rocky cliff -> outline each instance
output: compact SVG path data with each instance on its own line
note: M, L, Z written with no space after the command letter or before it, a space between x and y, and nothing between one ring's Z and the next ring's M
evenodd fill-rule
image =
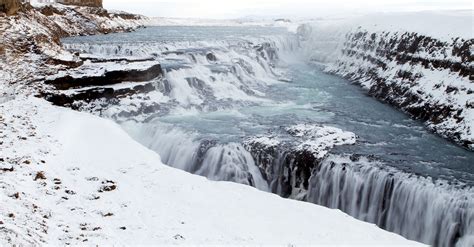
M325 63L327 71L347 78L367 89L370 95L395 106L422 121L433 131L469 149L474 149L474 89L472 68L474 38L453 36L446 38L440 38L435 35L426 35L421 32L382 30L373 31L360 27L345 32L325 31L311 25L306 25L299 28L300 35L313 55L311 60Z
M49 5L42 5L35 7L25 4L16 16L0 16L0 30L1 34L0 41L0 83L6 89L2 94L13 95L15 90L23 90L36 91L35 88L44 87L44 83L36 83L32 86L24 87L20 86L42 81L47 76L68 68L80 66L82 62L77 56L63 49L60 39L64 37L73 36L99 34L104 34L112 32L123 32L133 30L145 24L147 19L142 16L119 12L111 12L101 8L85 7L70 7L57 4Z

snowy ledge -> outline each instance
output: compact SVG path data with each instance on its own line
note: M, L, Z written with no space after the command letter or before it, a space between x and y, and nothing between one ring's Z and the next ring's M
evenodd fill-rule
M384 231L373 225L356 220L337 210L333 210L307 203L283 199L275 195L258 191L251 187L225 182L214 182L163 165L158 155L135 142L115 123L91 115L49 105L43 100L32 98L17 99L0 105L0 128L2 135L0 160L1 194L0 217L0 245L79 244L268 244L286 245L291 244L396 245L411 246L419 245L395 234Z

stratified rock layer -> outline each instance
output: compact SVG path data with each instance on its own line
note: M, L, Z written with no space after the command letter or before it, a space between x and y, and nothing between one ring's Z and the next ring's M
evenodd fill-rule
M378 34L360 31L348 35L345 44L342 57L329 71L342 75L369 88L369 94L393 105L407 112L415 118L426 122L430 128L439 134L450 139L467 148L474 149L473 117L474 111L472 104L474 100L474 89L471 63L473 58L470 49L474 43L473 39L469 40L457 39L450 43L414 33L407 33L400 35L385 33Z

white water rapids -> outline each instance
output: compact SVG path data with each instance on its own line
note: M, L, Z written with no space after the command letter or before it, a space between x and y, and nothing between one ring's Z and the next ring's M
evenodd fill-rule
M474 160L473 156L425 131L421 125L402 114L370 98L346 81L326 74L316 67L305 64L310 47L302 47L297 37L290 34L257 36L259 30L255 30L255 36L215 38L225 31L209 28L182 28L181 32L195 34L195 40L166 40L177 35L171 28L150 28L140 31L139 38L123 34L124 40L117 43L109 43L89 37L84 40L78 38L66 42L66 47L91 57L115 57L156 59L164 68L164 77L155 85L164 111L148 117L146 121L131 119L117 119L136 140L160 154L165 164L214 180L237 182L282 195L282 190L272 190L277 180L271 181L263 174L262 165L241 143L245 137L265 134L294 124L320 122L351 131L360 137L357 145L338 148L318 164L311 164L312 168L305 199L316 204L339 209L358 219L374 223L383 228L411 239L437 246L468 246L474 244L474 171L465 164ZM290 177L286 157L291 151L291 142L266 160L274 167L273 171L278 179ZM155 41L152 32L171 32ZM350 159L351 154L359 154L362 158ZM329 55L325 54L321 61L327 61ZM244 31L235 29L231 33Z

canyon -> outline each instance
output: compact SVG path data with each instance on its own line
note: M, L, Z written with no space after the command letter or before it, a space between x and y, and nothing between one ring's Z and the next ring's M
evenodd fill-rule
M172 189L160 195L171 197L178 191L207 186L203 193L229 193L225 200L234 200L255 188L264 191L254 197L270 198L269 192L294 200L295 209L307 202L342 211L364 222L367 231L381 236L378 243L387 243L390 235L371 224L409 239L436 246L468 246L472 244L474 231L473 193L474 177L471 166L473 142L472 73L472 37L447 35L406 28L402 31L380 25L375 31L372 25L353 21L353 26L312 22L287 25L298 25L297 33L288 32L277 25L220 27L150 27L148 17L91 8L44 5L19 11L18 18L2 17L1 73L3 90L0 99L5 128L13 127L21 140L45 144L35 137L36 128L46 137L52 135L60 147L47 145L51 151L22 148L9 136L3 144L11 157L2 158L2 176L20 172L26 180L33 176L33 182L47 180L37 184L26 184L33 190L20 193L21 197L44 193L65 206L69 199L82 204L84 199L97 200L101 197L82 184L71 177L78 173L91 183L98 182L98 193L111 192L118 196L104 197L110 205L123 193L136 193L127 183L146 188L142 194L155 199L153 192L160 189L151 181L163 179L152 174L162 171L171 179L159 185ZM60 218L62 230L51 235L53 243L79 243L91 240L95 243L108 243L125 229L111 229L104 216L91 222L81 216L68 223L66 212L52 213L53 207L37 198L17 209L9 200L8 209L45 213ZM38 220L38 228L14 230L14 225L31 220L20 216L17 222L7 221L9 241L49 242L47 222ZM171 243L210 243L178 224L184 233L172 233L141 240ZM257 240L241 229L240 236L221 234L228 240L214 243L274 243L264 234ZM288 232L274 242L315 243L310 230L302 239ZM57 167L63 162L79 163L58 171L40 165L42 171L29 167L25 161L42 164L41 158ZM300 219L313 215L305 224L309 230L323 216L306 212L286 215ZM224 189L225 183L211 182L164 166L176 168L217 181L228 181L245 185ZM67 196L54 192L57 178L75 189L65 188ZM14 177L9 176L4 195L13 194L17 187ZM143 227L159 226L154 221L140 226L132 222L132 234L141 234ZM129 221L137 212L124 216L121 210L105 207L102 216L109 210ZM141 212L147 208L138 207L141 198L122 203ZM279 218L281 214L271 210L267 213L256 214L265 222L265 217ZM356 243L369 243L354 231L355 227L348 230L348 236L356 236ZM190 208L179 208L195 225L198 213L188 214ZM130 173L146 180L143 185L132 181L125 174ZM69 207L71 211L94 214L93 209ZM88 233L67 230L73 224ZM19 232L38 236L21 240ZM100 167L100 177L93 178L94 166ZM279 221L269 232L274 232L286 221ZM75 135L66 133L68 128L79 129ZM80 156L91 152L95 154L89 160ZM133 243L133 237L122 237L123 242ZM56 159L50 153L69 153ZM454 24L463 17L443 20ZM416 244L396 237L400 244ZM459 145L454 145L434 135L430 131ZM262 221L241 221L259 226ZM311 205L312 210L323 212L319 206ZM62 131L54 132L48 121ZM256 198L246 200L250 208ZM192 179L191 187L181 187ZM170 181L175 175L181 183ZM50 173L59 176L50 181ZM22 112L15 115L17 104ZM89 148L90 139L97 144ZM235 190L243 192L234 198ZM322 225L319 231L330 230ZM119 151L123 153L110 161ZM152 215L160 215L159 208Z

